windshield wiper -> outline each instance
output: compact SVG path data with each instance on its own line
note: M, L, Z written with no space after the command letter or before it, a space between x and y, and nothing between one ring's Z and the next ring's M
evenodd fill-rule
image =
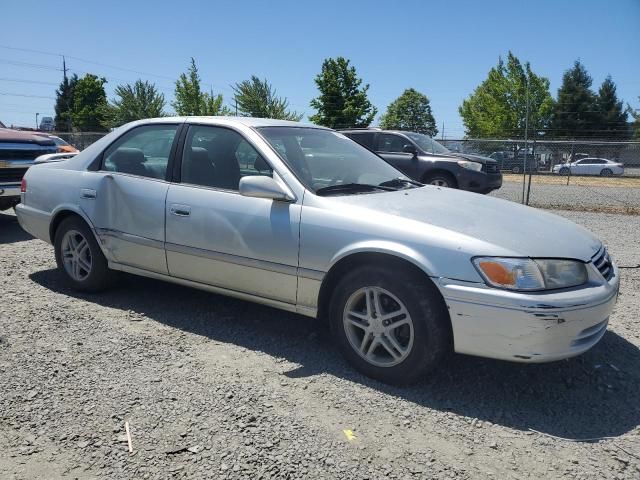
M380 183L379 186L386 187L406 186L411 185L415 187L420 187L425 186L421 183L407 178L399 177Z
M320 188L316 190L316 194L321 196L333 193L352 192L368 192L377 190L388 191L395 191L396 189L389 186L357 183L347 183L343 184L337 184L324 187Z

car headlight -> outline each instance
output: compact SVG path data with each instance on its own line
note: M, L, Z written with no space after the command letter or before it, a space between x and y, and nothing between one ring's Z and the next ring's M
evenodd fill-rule
M557 259L500 258L492 257L481 257L473 259L473 263L487 284L494 287L520 291L529 291L565 288L581 285L586 283L588 277L586 265L580 261Z
M477 162L462 160L457 162L459 166L463 167L464 168L476 171L481 171L482 169L482 164Z

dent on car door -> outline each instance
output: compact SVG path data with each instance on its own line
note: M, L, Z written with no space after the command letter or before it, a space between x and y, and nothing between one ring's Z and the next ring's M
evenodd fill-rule
M176 124L142 126L129 131L105 150L99 171L87 173L94 176L94 188L84 189L82 193L83 208L88 209L98 235L109 259L114 262L160 273L168 273L164 248L164 218L165 202L168 186L166 175L178 128Z
M271 168L246 139L236 131L221 127L193 125L189 128L181 157L180 173L181 181L169 187L166 209L166 253L170 275L177 277L283 302L294 304L296 299L300 208L298 204L242 196L238 192L240 178L249 175L273 175Z

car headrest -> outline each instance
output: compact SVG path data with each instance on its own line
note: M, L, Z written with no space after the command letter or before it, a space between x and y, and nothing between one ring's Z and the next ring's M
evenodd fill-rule
M190 159L193 164L211 163L209 159L209 153L207 149L200 147L191 147L191 152Z
M112 162L119 168L125 167L127 165L142 165L145 161L144 154L142 150L135 148L121 147L116 150L112 156Z

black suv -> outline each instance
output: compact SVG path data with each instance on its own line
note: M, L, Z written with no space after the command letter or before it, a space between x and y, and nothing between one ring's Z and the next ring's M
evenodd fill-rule
M481 193L488 193L493 190L500 188L502 184L502 175L495 160L483 156L455 153L450 151L427 135L405 131L395 131L375 129L350 129L341 131L343 134L376 153L407 176L422 183L461 189Z

